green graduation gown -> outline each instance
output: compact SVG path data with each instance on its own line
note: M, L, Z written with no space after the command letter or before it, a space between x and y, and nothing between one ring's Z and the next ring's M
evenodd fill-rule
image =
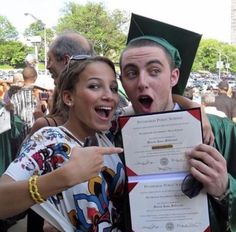
M19 148L24 138L23 139L23 134L24 124L22 120L11 112L11 129L0 134L0 174L1 176L11 162L13 161L17 154ZM1 107L2 109L3 105L0 101L0 109Z
M236 232L236 124L231 121L231 120L227 118L223 118L213 115L208 114L208 117L211 124L212 128L215 138L214 146L224 157L226 159L228 172L229 182L229 194L226 199L226 201L221 204L217 202L211 197L209 197L209 203L211 226L213 232Z

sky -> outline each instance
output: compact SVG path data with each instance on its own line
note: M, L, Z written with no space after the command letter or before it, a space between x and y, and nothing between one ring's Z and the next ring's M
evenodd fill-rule
M231 0L144 0L90 0L90 2L103 2L107 10L111 11L115 9L123 10L131 14L132 12L141 15L193 31L202 34L204 38L212 38L224 42L230 43L231 15ZM0 15L6 16L9 21L15 26L19 33L22 33L30 24L34 22L33 18L29 16L25 16L24 13L30 13L45 23L48 28L56 25L58 19L62 13L61 11L65 5L65 3L70 1L60 0L7 0L5 1L1 0L2 2L0 10ZM74 2L81 4L85 4L88 0L71 0Z

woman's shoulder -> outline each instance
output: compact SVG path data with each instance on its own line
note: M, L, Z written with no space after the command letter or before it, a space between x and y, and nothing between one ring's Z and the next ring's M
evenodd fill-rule
M31 135L40 129L46 127L53 127L57 126L57 125L56 121L52 118L48 117L41 117L37 119L34 123L31 129L30 134Z

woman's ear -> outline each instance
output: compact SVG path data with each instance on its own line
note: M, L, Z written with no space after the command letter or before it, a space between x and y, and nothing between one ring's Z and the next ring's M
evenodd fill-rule
M178 83L179 77L180 72L178 68L176 68L172 70L171 75L171 80L170 81L171 87L173 87Z
M74 99L72 93L70 91L66 90L65 92L64 90L63 96L63 100L66 105L70 107L71 105L72 107L74 103Z

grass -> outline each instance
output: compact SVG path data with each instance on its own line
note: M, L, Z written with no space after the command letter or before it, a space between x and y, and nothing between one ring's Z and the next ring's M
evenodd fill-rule
M9 65L0 65L0 70L11 70L15 69L15 68ZM40 63L39 64L38 66L39 70L44 70L44 66L45 68L44 64ZM22 69L25 67L21 67Z

